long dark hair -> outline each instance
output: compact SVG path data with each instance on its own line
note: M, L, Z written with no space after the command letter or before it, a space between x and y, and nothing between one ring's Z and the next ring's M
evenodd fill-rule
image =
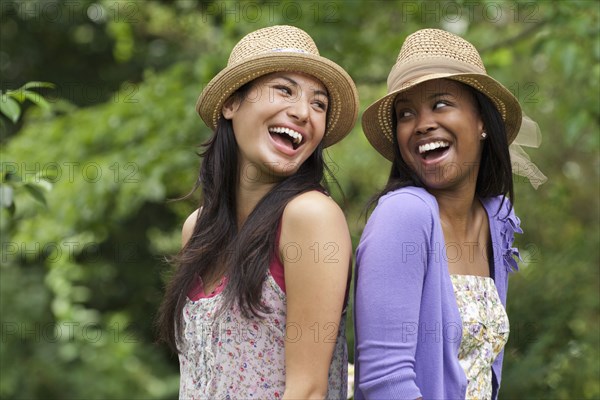
M500 195L507 196L512 207L514 199L512 169L505 126L500 113L489 98L479 91L468 85L458 82L472 94L475 100L487 134L487 139L484 141L476 186L476 195L482 198ZM386 194L397 189L408 186L424 187L422 182L401 157L396 133L393 137L394 158L387 183L383 190L374 196L367 204L367 209L374 207L379 199ZM397 125L396 114L392 112L393 128ZM501 209L504 200L500 204Z
M222 310L234 305L239 306L245 318L271 312L261 301L262 286L276 248L276 229L285 207L291 199L299 194L313 190L324 190L324 172L328 169L323 158L323 147L321 143L307 160L300 166L297 172L278 183L261 199L242 226L238 227L236 209L236 192L239 178L238 149L231 121L221 116L213 136L203 145L204 151L200 154L203 158L196 188L200 187L202 191L201 208L191 238L174 259L175 271L166 288L166 292L158 313L157 325L159 340L164 341L173 351L178 352L177 343L181 341L183 326L183 309L189 292L199 277L214 278L223 274L228 277L228 283L223 293L224 299ZM234 95L244 97L251 83L239 89Z

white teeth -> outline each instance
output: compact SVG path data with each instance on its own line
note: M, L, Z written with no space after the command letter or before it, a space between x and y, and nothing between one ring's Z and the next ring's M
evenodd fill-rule
M289 136L293 139L294 144L298 144L302 143L303 137L300 133L288 128L280 127L272 127L274 128L269 128L269 131L273 133L283 133Z
M422 154L428 151L434 150L440 148L444 148L449 147L449 143L444 141L435 141L437 142L433 142L421 145L418 148L419 153Z

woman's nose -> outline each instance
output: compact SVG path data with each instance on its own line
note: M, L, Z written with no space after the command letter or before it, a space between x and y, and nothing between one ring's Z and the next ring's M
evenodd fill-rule
M416 134L424 134L428 132L436 129L438 125L436 121L433 113L429 111L419 112L417 117Z
M300 95L293 99L290 99L290 105L288 108L287 112L289 116L299 121L303 122L307 120L309 116L310 110L310 106L305 96Z

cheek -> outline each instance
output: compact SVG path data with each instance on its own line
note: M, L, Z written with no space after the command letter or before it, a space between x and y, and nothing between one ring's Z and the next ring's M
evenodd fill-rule
M323 128L319 133L315 135L315 138L318 140L315 140L315 147L324 139L325 135L325 126L323 126Z
M245 136L244 134L243 125L239 123L240 122L234 119L232 121L233 135L238 145L239 146L242 142L243 144Z
M232 123L233 133L237 146L239 152L246 154L252 151L253 148L255 148L258 141L258 137L253 135L254 130L248 127L248 124L243 121L233 119Z
M320 115L316 118L315 125L315 137L319 138L319 140L322 140L324 136L327 125L327 122L326 115Z
M314 121L313 119L312 125L313 129L312 130L312 137L310 141L308 146L311 150L310 153L321 143L325 136L326 125L326 121Z
M405 131L405 129L397 128L396 133L396 138L397 140L400 153L405 160L406 160L406 155L408 155L409 151L409 136Z

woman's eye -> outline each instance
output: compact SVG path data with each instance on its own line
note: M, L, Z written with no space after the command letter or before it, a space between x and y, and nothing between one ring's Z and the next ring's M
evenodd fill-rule
M407 110L401 110L397 112L397 119L399 120L410 117L412 115L411 111Z
M292 93L291 89L289 87L281 85L277 86L275 86L275 89L279 90L281 92L286 95L291 95Z
M442 108L449 105L448 102L444 101L436 101L434 105L434 109Z
M327 104L325 102L321 101L315 101L314 104L316 107L324 111L328 110L327 109Z

